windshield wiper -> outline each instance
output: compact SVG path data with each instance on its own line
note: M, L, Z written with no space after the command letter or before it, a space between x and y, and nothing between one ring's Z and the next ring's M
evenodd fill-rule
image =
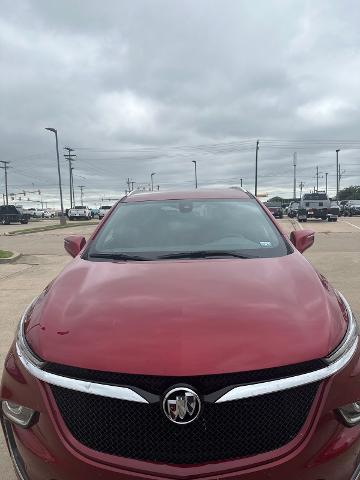
M170 259L187 258L194 259L198 258L221 257L230 257L243 259L260 258L256 256L252 256L240 254L236 252L232 251L212 250L202 250L198 251L194 251L175 253L168 254L157 257L159 259Z
M135 255L131 255L123 253L95 253L93 254L89 254L89 258L95 258L106 259L115 260L134 261L149 261L150 259L148 258Z

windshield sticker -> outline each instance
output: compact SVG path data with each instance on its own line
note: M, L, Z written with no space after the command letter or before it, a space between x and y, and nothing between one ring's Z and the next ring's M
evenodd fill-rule
M270 248L272 247L272 243L267 241L261 241L259 242L261 246L261 247L266 248Z

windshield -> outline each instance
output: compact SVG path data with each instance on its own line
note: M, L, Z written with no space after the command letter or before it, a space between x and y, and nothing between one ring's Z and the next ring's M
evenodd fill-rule
M97 256L104 258L119 255L130 255L137 259L152 260L179 254L186 258L203 253L204 259L207 255L218 256L271 257L286 255L292 251L263 209L253 200L234 200L211 199L207 200L173 200L120 203L88 248L84 258L92 259Z

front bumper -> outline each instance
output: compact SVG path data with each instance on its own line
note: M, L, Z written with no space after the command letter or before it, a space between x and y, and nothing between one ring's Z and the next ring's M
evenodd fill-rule
M182 477L159 475L155 476L150 474L117 468L82 457L75 451L69 451L60 440L54 438L54 432L48 432L49 436L44 438L40 431L26 431L12 425L5 420L3 427L16 473L20 480L78 480L82 478L91 480L95 479L108 480L152 480L159 479L168 480ZM319 429L308 446L300 453L291 458L271 463L264 467L258 467L226 474L219 474L201 477L204 480L213 480L221 478L229 480L302 480L360 480L360 432L349 429L335 429L327 444L325 449L318 451L316 455L310 456L320 444L323 433L328 434L335 420L329 418ZM190 479L199 478L197 474L191 474L191 467L186 467L187 472L182 478ZM45 424L41 427L45 429L50 426Z
M131 460L104 454L82 448L61 425L60 412L53 406L50 390L41 382L28 374L17 357L13 349L7 358L3 376L2 387L0 396L28 406L40 412L39 421L29 429L22 429L2 419L3 427L12 459L16 467L18 477L22 480L76 480L83 479L116 480L196 479L211 480L220 479L237 480L360 480L360 425L352 428L344 427L334 410L339 406L348 403L349 386L359 389L360 381L359 350L349 365L339 374L325 382L322 397L308 433L290 450L273 458L270 454L266 460L253 457L242 463L238 461L216 462L211 464L178 466Z

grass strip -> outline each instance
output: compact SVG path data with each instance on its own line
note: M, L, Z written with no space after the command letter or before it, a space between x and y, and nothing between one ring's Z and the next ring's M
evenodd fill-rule
M13 253L9 251L0 250L0 258L9 258L13 256Z
M60 229L64 229L68 228L81 226L86 225L86 226L91 225L97 225L98 223L99 222L88 221L87 222L75 223L72 222L65 225L51 225L40 227L35 227L18 230L10 231L7 235L11 236L16 235L23 235L32 233L43 232Z

